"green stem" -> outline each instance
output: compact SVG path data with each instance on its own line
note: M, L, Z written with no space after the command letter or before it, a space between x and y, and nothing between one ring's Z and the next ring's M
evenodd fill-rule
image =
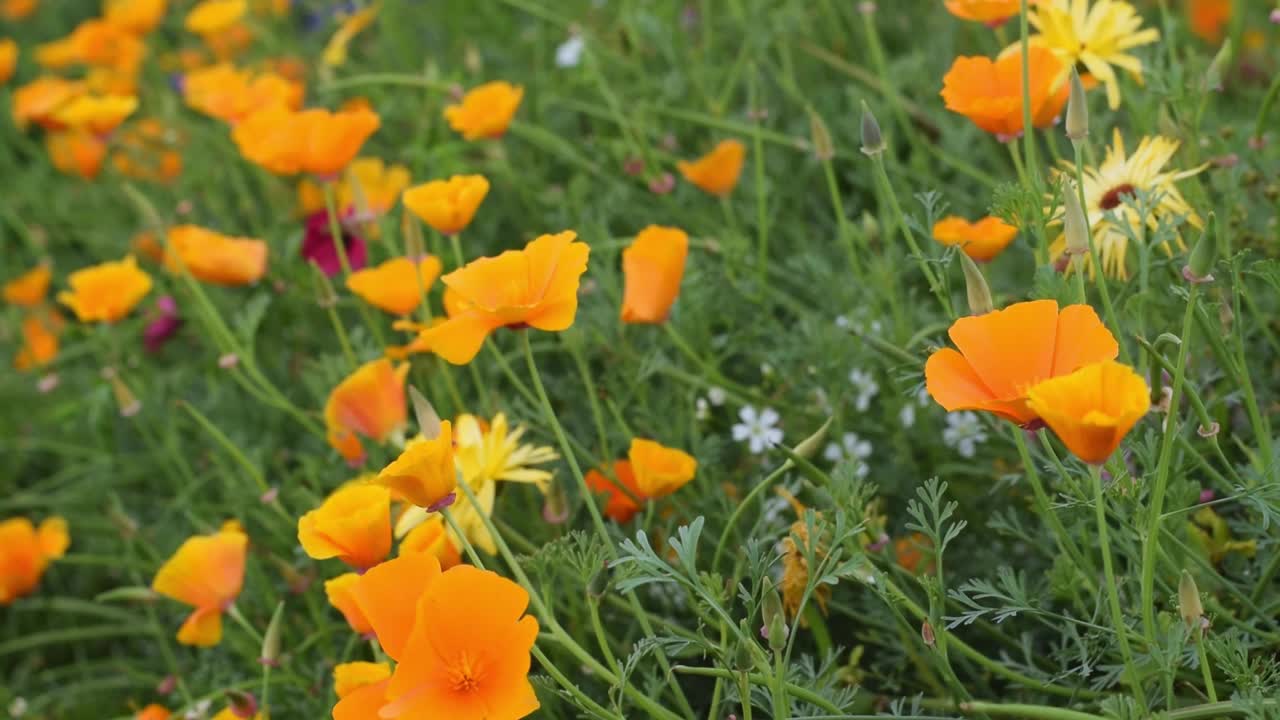
M344 280L351 275L352 270L345 246L345 240L336 201L336 191L334 182L326 182L323 189L328 219L329 232L342 270ZM363 321L377 341L379 345L385 345L380 329L363 301L358 301L357 307Z
M883 152L873 154L872 160L877 181L894 214L896 223L900 228L911 252L925 276L931 290L939 302L948 318L956 317L950 299L937 276L922 252L891 185L884 165Z
M593 598L588 598L586 603L593 631L596 637L598 644L607 664L615 673L620 675L622 671L615 657L602 624L599 611L599 601Z
M1246 711L1242 708L1236 707L1234 701L1222 701L1213 703L1199 705L1168 711L1165 717L1169 720L1202 720L1222 716L1237 716L1244 715ZM1267 699L1256 702L1255 707L1259 709L1266 708L1275 709L1280 707L1280 700L1274 699Z
M1094 586L1094 566L1086 560L1085 556L1051 507L1050 499L1044 488L1038 471L1032 458L1022 429L1012 425L1012 434L1022 463L1025 469L1027 478L1032 489L1037 511L1049 526L1054 536L1055 541L1061 551L1065 553L1082 573L1092 593Z
M752 708L750 688L751 688L750 677L749 673L741 673L739 676L739 685L740 701L744 720L751 720L752 716ZM713 705L712 712L715 718L716 709ZM718 684L723 678L717 678Z
M775 661L774 676L771 682L774 717L780 720L787 720L790 715L790 708L787 696L786 668L783 653L775 651Z
M1138 704L1139 712L1146 712L1147 703L1140 676L1137 672L1119 599L1112 559L1105 502L1100 468L1096 465L1090 465L1089 470L1093 485L1095 510L1099 542L1102 555L1106 588L1113 629L1120 647L1125 667L1125 673L1133 695ZM1147 546L1159 545L1154 538L1148 540Z
M782 465L759 482L737 503L728 519L718 542L709 567L714 572L718 567L730 537L740 518L747 508L753 504L760 494L794 466L789 458Z
M800 701L805 702L840 717L846 717L842 709L820 695L802 686L787 682L786 691ZM727 669L678 665L672 669L678 674L719 678L731 680L736 680L739 673ZM755 673L748 673L747 678L754 684L767 685L771 682L767 676Z
M1211 703L1219 702L1205 646L1202 626L1195 629L1195 639L1202 676L1205 686L1207 696Z
M985 714L993 716L1012 717L1022 720L1104 720L1103 716L1067 709L1035 705L978 701L961 703L959 710L966 714Z

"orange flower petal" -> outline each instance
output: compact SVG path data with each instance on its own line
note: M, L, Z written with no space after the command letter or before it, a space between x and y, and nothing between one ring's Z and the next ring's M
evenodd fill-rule
M325 500L320 507L305 514L298 520L298 539L304 550L311 557L317 559L337 558L355 569L362 570L375 566L389 554L391 545L390 494L386 488L366 483L350 483L338 489Z
M364 615L355 597L354 589L360 577L357 573L346 573L325 582L324 587L329 603L340 612L351 627L357 634L364 635L371 633L373 629L369 621Z
M385 692L390 680L385 680L371 684L362 686L350 692L341 698L332 711L332 720L376 720L381 717L378 713L386 703Z
M736 139L723 140L708 154L691 162L681 160L677 164L677 169L688 181L707 193L723 196L729 194L736 187L741 173L746 151L745 145Z
M351 273L346 280L347 288L370 304L391 314L406 315L416 310L422 299L440 274L442 267L441 261L436 256L428 256L415 263L406 257L398 257L374 267L367 268Z
M242 587L248 538L241 532L220 532L210 535L196 536L188 539L158 571L151 586L158 593L197 608L210 608L220 610L236 598Z
M1051 376L1056 339L1058 307L1054 300L1041 300L1016 304L981 316L959 318L952 326L948 335L996 399L1020 398L1032 383Z
M199 647L211 647L216 645L220 642L222 635L222 611L218 608L210 607L198 608L188 616L178 631L177 638L180 644Z
M355 598L371 625L384 651L394 660L401 661L416 620L418 601L426 590L441 574L439 561L430 554L407 554L387 561L370 569L360 577L354 588Z
M622 262L625 284L620 320L630 323L660 323L665 321L678 295L684 272L688 249L688 236L683 230L650 225L640 232L630 246L622 252Z

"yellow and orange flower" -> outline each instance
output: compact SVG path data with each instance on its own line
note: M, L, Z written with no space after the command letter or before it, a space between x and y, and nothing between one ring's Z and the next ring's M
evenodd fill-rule
M42 76L16 89L12 96L12 118L19 129L24 129L32 122L49 129L56 129L60 127L53 115L62 107L86 92L87 88L84 82L64 79L56 76Z
M457 486L457 473L455 465L452 425L446 420L441 423L438 435L432 438L418 437L410 440L399 457L384 468L378 475L375 482L391 491L396 498L420 507L431 509L452 496Z
M144 35L155 29L162 20L167 9L167 0L103 0L103 17L107 22L133 34Z
M547 331L563 331L572 325L577 311L579 281L587 266L589 246L576 240L576 232L566 231L554 235L544 235L532 241L522 250L505 252L498 256L478 259L443 277L444 284L456 291L465 307L444 322L423 331L422 338L435 353L454 364L471 362L490 333L501 327L530 327Z
M949 216L935 223L932 229L932 237L944 246L959 246L964 253L977 262L987 262L999 255L1015 238L1018 232L1017 228L994 216L987 216L976 222L972 223L964 218L956 216Z
M448 180L435 180L407 189L403 195L405 207L433 228L445 235L453 235L468 227L490 187L488 180L480 175L451 176Z
M268 245L262 240L229 236L193 225L178 225L170 228L167 235L168 243L164 258L165 266L173 273L180 273L184 266L195 277L206 282L227 286L240 286L254 283L263 277L267 269Z
M222 613L228 609L238 596L243 584L248 537L239 529L227 529L210 535L194 536L185 541L174 554L157 572L151 587L158 593L194 608L179 630L177 636L179 643L207 648L219 643L222 635Z
M337 193L338 207L345 212L354 209L356 216L364 218L375 218L385 214L393 208L411 181L410 173L405 165L385 163L381 158L366 157L356 159L350 163Z
M1210 43L1217 43L1221 41L1225 30L1231 18L1233 9L1233 0L1185 0L1186 12L1190 28L1196 35Z
M366 482L354 481L339 488L318 507L302 516L298 523L298 539L307 555L315 559L337 558L358 571L364 571L378 564L389 554L391 546L390 493L386 488Z
M1020 53L1010 53L994 61L985 57L957 57L944 78L941 94L947 108L966 117L980 128L1003 139L1010 139L1021 135L1024 125L1022 75L1022 57ZM1068 67L1051 50L1040 47L1031 47L1028 54L1029 64L1031 124L1038 129L1052 124L1065 105L1069 94Z
M448 531L442 517L438 514L432 514L410 531L401 539L399 549L400 554L425 553L432 555L439 561L441 567L446 570L462 562L460 549Z
M1039 382L1071 373L1085 365L1115 358L1119 349L1115 339L1089 305L1070 305L1060 310L1054 300L1038 300L1014 304L1004 309L979 316L962 317L952 324L948 334L959 350L945 348L932 353L925 365L926 388L935 401L948 410L984 410L1021 425L1031 424L1041 417L1027 403L1027 391Z
M184 20L184 26L189 32L206 37L215 36L233 28L242 20L248 9L247 0L204 0L188 12Z
M356 595L384 650L397 664L389 680L364 685L344 696L332 712L335 720L388 716L437 716L458 720L519 720L540 708L528 675L531 665L530 652L538 634L538 621L525 613L529 600L528 593L517 584L494 573L461 564L442 573L436 560L427 554L403 555L372 569L357 582Z
M359 436L385 443L392 435L402 431L407 424L407 403L405 393L405 381L409 368L407 363L395 367L390 360L384 358L365 363L331 391L323 411L330 444L349 462L363 462L364 453Z
M688 236L682 229L650 225L643 229L622 253L622 264L625 281L621 320L627 323L647 323L656 324L665 322L679 293L688 251Z
M361 662L343 663L335 666L333 672L335 693L340 699L365 686L381 683L389 678L391 674L391 668L387 663Z
M693 479L697 468L697 461L689 454L677 449L666 447L654 441L633 437L627 454L635 477L636 484L644 497L655 498L662 497L675 492Z
M326 595L331 605L342 614L355 633L362 635L368 635L372 633L372 626L357 603L354 593L354 588L360 576L356 573L349 572L325 582L324 587Z
M61 319L55 314L44 316L33 312L24 318L21 327L23 339L23 344L14 358L14 368L20 371L27 371L47 365L55 359L59 350L58 332L62 323Z
M359 152L364 142L381 126L378 115L368 110L328 112L317 108L294 113L281 105L254 113L234 127L232 135L243 157L274 173L285 175L305 172L329 179L341 172Z
M61 130L47 133L45 137L45 145L52 165L64 174L89 180L95 179L99 173L106 158L108 147L104 139L92 133L78 130Z
M182 143L182 136L179 129L166 125L156 118L147 118L131 124L119 132L114 139L115 150L111 157L113 165L123 175L138 179L164 183L171 181L180 175L183 167L182 155L178 149Z
M71 290L58 293L58 301L72 309L81 322L103 322L114 323L127 315L151 289L152 281L149 275L138 268L134 257L130 255L120 261L111 261L79 270L70 274L68 280Z
M294 111L301 107L304 90L302 85L271 72L254 73L236 68L227 62L191 71L184 76L182 87L184 100L188 106L206 115L234 124L263 109L279 107Z
M467 92L459 104L448 105L444 110L444 116L454 130L470 141L488 138L498 138L505 134L522 100L523 88L504 81L496 81L483 84Z
M413 312L419 305L426 291L434 284L442 269L441 261L437 257L429 255L416 262L404 257L395 258L379 265L354 272L346 278L346 287L373 306L395 315L406 315Z
M38 528L27 518L11 518L0 522L0 606L5 606L35 590L50 562L63 556L70 542L66 521L55 516L44 519Z
M600 470L593 469L587 472L584 478L588 487L594 493L606 495L606 504L603 510L605 515L620 523L628 523L642 506L638 503L648 499L638 486L629 460L615 460L612 467L613 477L609 477Z
M51 270L48 264L41 263L6 283L3 287L3 297L6 303L26 307L32 307L40 304L46 299L52 276Z
M110 70L128 77L136 75L147 52L146 44L139 37L104 19L95 18L83 21L66 37L37 46L35 56L37 63L48 69L63 69L76 65L86 65Z
M0 0L0 16L9 21L15 21L24 19L33 13L38 8L38 0Z
M6 84L13 75L16 68L19 52L19 48L16 42L10 38L0 38L0 85Z
M945 0L944 4L948 12L961 19L985 23L991 25L997 25L1014 16L1019 14L1021 0ZM1035 0L1030 0L1029 4L1034 4Z
M693 161L679 161L676 166L685 179L707 193L720 196L727 196L737 185L742 170L746 149L744 144L735 139L723 140L709 153Z
M1111 360L1086 365L1069 374L1046 380L1031 387L1027 393L1028 405L1063 442L1071 452L1084 461L1093 464L1102 464L1112 455L1124 437L1150 408L1150 389L1145 380L1130 367Z
M138 98L130 95L99 95L87 94L82 95L59 107L53 114L53 119L62 127L85 131L99 136L108 134L114 130L129 116L135 111L138 105Z
M153 703L147 706L134 715L134 720L169 720L171 713L168 709L161 705Z

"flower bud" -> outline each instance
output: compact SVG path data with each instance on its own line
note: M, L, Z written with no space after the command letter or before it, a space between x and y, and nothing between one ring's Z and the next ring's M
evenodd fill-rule
M965 279L970 314L976 316L987 314L994 310L994 304L989 287L978 265L966 254L962 252L958 254Z
M230 711L237 718L248 720L255 717L258 711L258 704L256 698L251 694L247 692L238 690L226 690L226 697Z
M419 427L419 433L429 441L440 436L442 421L432 405L415 386L410 385L408 391Z
M833 421L833 417L829 417L819 429L795 446L793 450L794 454L804 459L812 457L823 442Z
M1227 38L1216 54L1205 72L1205 89L1219 92L1223 90L1223 80L1231 62L1232 56L1232 44L1231 39Z
M936 638L934 628L928 620L924 620L921 626L921 637L923 642L927 647L932 648L936 646Z
M829 130L822 118L811 105L808 109L810 124L811 141L814 154L819 161L825 162L830 160L836 155Z
M743 623L743 632L739 641L736 645L733 660L733 669L742 672L747 672L755 666L756 659L756 655L759 651Z
M762 605L762 618L764 622L764 633L771 649L775 652L779 652L784 649L789 631L786 622L785 612L781 596L776 586L772 581L766 580Z
M280 655L281 641L281 627L284 602L279 602L276 607L265 631L259 661L261 665L277 666Z
M425 243L421 223L417 218L410 213L405 213L402 226L405 248L405 254L410 261L417 263L426 256Z
M1078 72L1073 68L1070 75L1070 91L1066 113L1065 127L1066 135L1073 143L1077 143L1087 137L1089 122L1087 96Z
M1216 260L1217 246L1212 230L1215 220L1214 214L1210 213L1207 217L1199 239L1194 246L1187 265L1183 270L1183 277L1194 284L1213 281L1213 277L1210 273Z
M862 108L861 125L861 138L862 142L861 151L870 157L874 157L884 152L886 148L879 124L865 100L861 104Z
M1189 572L1183 569L1178 586L1178 593L1179 613L1189 629L1194 629L1200 627L1204 613L1198 588L1193 578Z
M141 411L142 403L113 368L105 368L102 375L111 383L112 389L121 417L129 418Z
M1064 232L1066 240L1066 246L1065 253L1070 256L1083 255L1088 253L1090 248L1090 232L1087 218L1080 204L1077 188L1073 182L1064 181L1062 188L1064 207Z

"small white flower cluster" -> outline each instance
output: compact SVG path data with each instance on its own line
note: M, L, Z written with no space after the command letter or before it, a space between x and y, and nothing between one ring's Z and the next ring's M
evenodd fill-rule
M946 421L947 425L943 433L944 444L954 449L964 458L971 458L975 455L977 446L986 441L987 435L978 416L974 413L969 411L948 413Z
M866 461L872 453L873 449L871 443L852 432L842 434L839 443L829 443L823 453L824 458L834 463L843 461L856 463L855 475L859 478L867 477L870 469Z

